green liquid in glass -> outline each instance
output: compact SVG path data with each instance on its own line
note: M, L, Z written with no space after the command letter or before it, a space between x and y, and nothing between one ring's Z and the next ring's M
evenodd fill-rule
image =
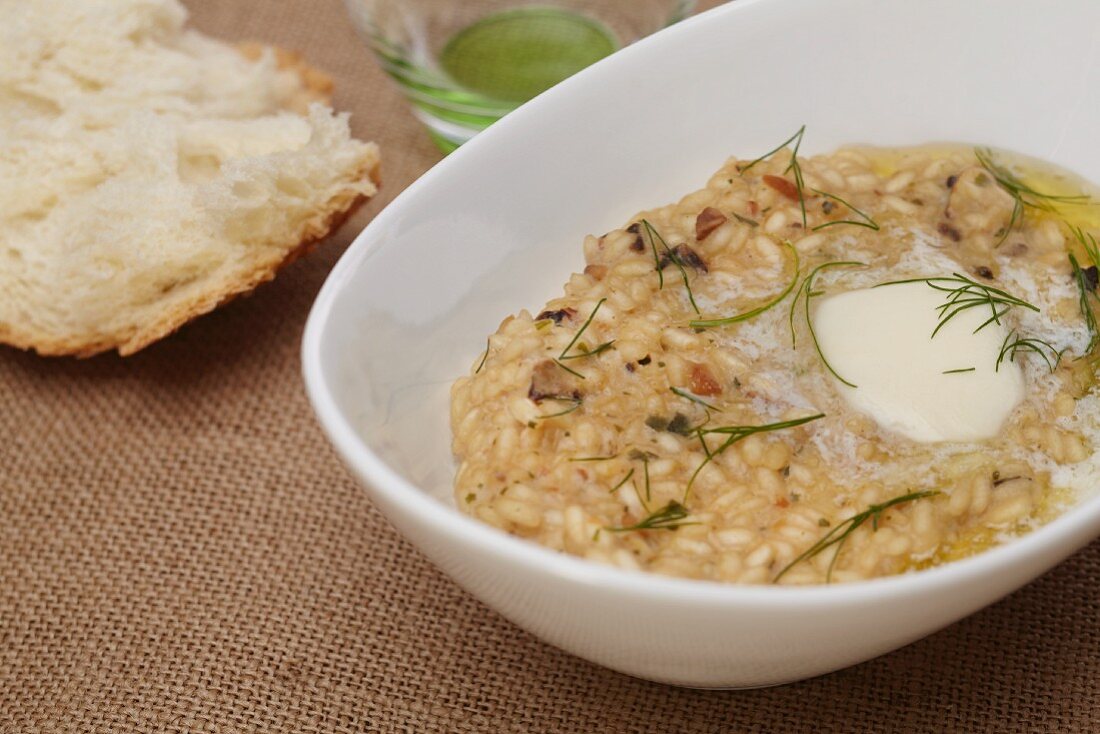
M619 44L611 31L598 21L558 8L533 6L513 9L489 15L460 31L450 39L440 56L441 67L454 81L466 89L493 99L518 103L529 99L617 50Z

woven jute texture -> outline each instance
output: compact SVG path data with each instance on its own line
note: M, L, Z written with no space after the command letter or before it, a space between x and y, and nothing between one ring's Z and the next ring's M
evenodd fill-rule
M298 343L308 308L329 269L352 237L384 204L439 157L347 24L336 0L191 0L194 24L228 39L259 39L300 50L337 79L337 105L353 112L355 131L384 145L386 191L315 254L288 269L278 280L131 359L46 360L9 350L0 350L0 733L20 732L692 732L1100 732L1100 544L1095 544L1013 597L922 642L855 668L792 686L753 692L692 692L641 682L590 665L532 639L459 590L395 534L341 467L312 419L299 374Z

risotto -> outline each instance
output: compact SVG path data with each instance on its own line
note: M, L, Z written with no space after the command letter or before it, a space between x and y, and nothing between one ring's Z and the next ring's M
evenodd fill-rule
M703 188L670 205L643 212L619 229L584 239L585 266L545 308L507 317L452 392L456 502L463 511L509 533L594 561L675 576L741 583L813 584L864 579L918 569L974 553L1044 523L1094 480L1093 446L1100 433L1092 353L1097 344L1097 219L1083 183L1068 174L1017 156L954 145L896 149L846 148L825 156L801 156L802 130L758 160L729 160Z

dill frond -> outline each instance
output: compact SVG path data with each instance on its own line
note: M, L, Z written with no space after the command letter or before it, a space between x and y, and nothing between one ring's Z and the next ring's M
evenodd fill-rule
M1074 253L1070 252L1068 256L1079 295L1079 307L1090 335L1090 339L1085 353L1091 353L1100 341L1100 331L1094 306L1100 300L1095 289L1095 274L1100 266L1100 245L1094 236L1077 227L1067 225L1088 256L1092 265L1082 268ZM1090 267L1094 271L1091 284L1087 271Z
M624 478L613 487L608 493L610 494L615 492L627 483L631 479L635 472L635 468L631 468Z
M815 193L838 202L846 207L861 219L860 220L844 219L827 222L814 227L812 231L819 231L833 226L846 224L863 227L875 231L879 231L880 227L874 219L864 212L860 210L850 203L840 197L818 189L810 189Z
M607 299L601 298L578 331L575 333L573 338L559 355L558 359L568 359L568 353L578 341L590 325L600 308Z
M541 420L549 419L566 415L571 413L580 408L583 403L583 399L573 399L567 400L563 398L551 398L549 399L559 400L563 402L571 402L572 404L566 409L550 414L537 416L536 419Z
M1033 208L1048 211L1056 211L1054 204L1067 204L1082 205L1090 203L1090 197L1086 195L1056 195L1038 191L1025 183L1009 170L1003 166L994 162L992 150L988 148L974 148L974 154L980 165L1013 200L1013 209L1009 223L994 246L999 247L1017 225L1022 221L1026 208Z
M663 273L655 242L659 241L669 259L677 268L681 275L691 306L698 316L700 311L694 297L686 269L680 256L667 243L647 219L642 219L642 223L649 237L655 261L655 266L659 276L659 289L663 288Z
M932 334L932 338L957 315L972 308L990 308L990 317L976 328L974 334L992 323L1001 324L1000 320L1012 307L1022 307L1038 313L1040 309L1034 305L1001 289L979 283L959 273L952 273L951 276L906 279L882 283L875 286L880 287L911 283L924 283L933 289L947 294L945 302L937 308L940 318Z
M775 584L794 566L817 555L836 544L837 549L829 564L826 576L826 584L831 582L832 573L844 544L850 535L869 520L871 520L873 530L877 531L879 523L884 512L894 506L941 494L937 491L919 491L909 493L878 504L872 504L864 511L842 522L837 525L780 571L773 580Z
M478 374L484 367L490 352L490 338L486 338L486 348L482 357L479 364L475 370L474 374Z
M798 280L800 265L800 259L797 249L788 241L784 240L782 244L789 250L793 259L793 274L791 279L783 290L772 299L764 304L745 312L733 316L713 319L695 320L689 322L689 327L698 329L725 326L753 318L767 311L782 302L791 292Z
M778 146L740 169L741 174L746 173L759 163L792 144L794 145L788 164L783 173L793 173L798 194L803 230L807 225L807 218L804 191L805 187L800 163L798 159L798 152L807 126L802 125L797 132Z
M1038 354L1044 361L1053 374L1061 360L1062 352L1058 351L1047 341L1035 338L1029 338L1021 337L1014 329L1006 337L1001 347L994 371L998 371L1003 361L1015 361L1017 353L1023 351Z
M687 485L682 503L686 506L695 480L701 471L717 456L721 454L734 444L754 434L776 431L797 427L824 417L823 413L780 422L751 426L736 425L707 428L700 427L696 429L695 433L703 448L706 458L693 473ZM713 451L706 442L707 435L720 435L725 437L724 441Z
M634 525L619 527L611 527L605 528L612 532L622 532L642 530L673 530L688 525L699 524L694 522L683 522L690 514L686 507L672 499L663 508L651 513L645 518Z
M813 290L813 280L821 271L835 267L863 267L865 263L854 261L836 261L824 263L811 270L800 286L791 305L789 315L789 322L792 339L792 348L796 348L796 333L794 325L795 311L800 298L804 299L804 312L806 324L816 351L823 364L830 373L843 384L853 388L857 386L839 375L828 361L821 349L812 320L810 302L813 297L820 296L822 292Z
M718 408L694 394L684 389L673 386L669 390L678 396L700 405L710 410L721 412Z

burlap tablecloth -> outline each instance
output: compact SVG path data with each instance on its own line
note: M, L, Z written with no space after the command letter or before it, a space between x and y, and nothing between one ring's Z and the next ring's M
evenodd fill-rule
M395 534L341 467L312 418L299 375L298 343L309 305L334 261L372 215L439 157L346 22L337 0L191 0L194 24L229 39L255 38L301 50L337 78L337 106L353 111L353 128L385 148L385 191L315 254L290 268L279 280L127 361L110 355L88 361L46 360L9 350L0 352L0 732L567 732L1100 731L1100 543L1094 545L1006 601L908 648L852 669L796 685L754 692L696 692L649 684L600 669L538 642L464 594Z

